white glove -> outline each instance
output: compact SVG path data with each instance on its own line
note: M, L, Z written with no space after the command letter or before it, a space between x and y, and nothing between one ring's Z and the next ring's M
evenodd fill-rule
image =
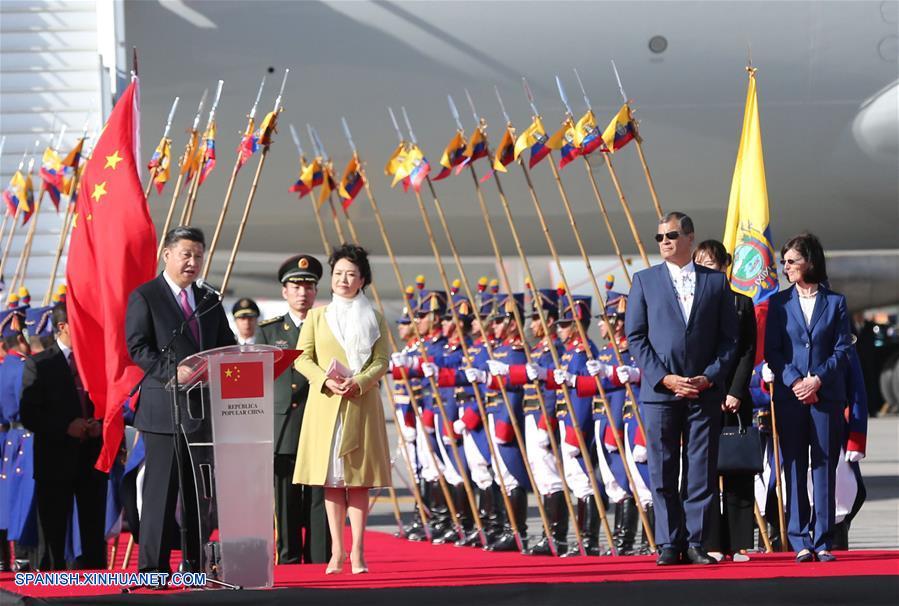
M566 370L556 368L558 369L554 369L553 374L556 384L561 385L568 385L574 388L577 377Z
M550 445L550 441L548 431L541 429L538 426L537 431L536 444L540 447L544 448Z
M547 369L535 363L527 363L526 366L526 371L529 381L545 381L547 376Z
M618 450L617 444L613 443L608 443L604 442L603 444L606 451L607 452L611 453L613 452L617 452Z
M618 378L621 383L635 383L639 382L641 373L639 369L632 366L623 365L617 367L616 372Z
M446 435L442 435L441 438L445 446L451 446L451 444L455 441L451 437Z
M488 360L487 363L488 369L490 374L496 376L506 376L509 374L510 368L508 364L501 362L493 360Z
M474 368L467 368L463 371L469 383L487 383L487 374L485 371Z
M562 442L561 447L563 456L570 458L575 458L580 455L580 451L578 447L567 443L568 442Z
M458 434L462 435L468 431L468 430L465 424L461 419L458 419L453 422L453 430Z
M645 463L647 460L647 450L645 446L639 445L635 445L633 448L633 458L636 463Z
M395 368L396 367L406 367L408 368L411 364L410 356L406 353L402 352L395 352L391 354L391 360Z
M850 450L845 453L845 460L850 463L858 462L864 458L865 458L865 453L857 451Z
M436 376L439 370L438 366L436 364L429 362L422 362L421 367L422 372L424 377L429 378Z
M405 442L410 443L414 443L417 437L416 427L411 427L404 425L402 425L401 431Z
M763 382L769 384L774 382L775 376L773 372L766 362L762 367L761 374Z
M600 375L606 376L608 371L607 370L607 365L598 360L592 359L586 362L586 369L589 375L594 377Z

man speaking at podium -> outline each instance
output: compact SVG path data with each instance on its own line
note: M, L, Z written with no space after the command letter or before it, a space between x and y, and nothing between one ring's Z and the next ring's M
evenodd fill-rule
M142 386L134 426L143 433L146 452L146 462L140 523L139 570L145 571L171 572L169 566L170 552L173 547L180 548L175 512L178 495L178 485L173 433L177 434L172 415L171 394L164 387L171 378L160 351L181 328L172 345L176 364L187 357L204 350L236 344L218 297L194 284L202 268L205 245L204 233L198 228L181 226L172 229L165 235L163 252L164 270L154 279L136 288L129 297L126 318L126 337L132 360L145 371L151 371ZM184 481L184 509L181 513L182 523L187 525L188 552L182 555L194 571L199 571L200 560L196 497L190 461L183 435L178 435ZM178 367L179 380L186 378L185 369Z

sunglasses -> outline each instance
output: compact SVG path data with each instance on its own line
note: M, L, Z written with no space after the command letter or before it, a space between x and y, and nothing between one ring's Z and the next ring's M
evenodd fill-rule
M500 324L505 322L509 319L508 318L504 316L499 317L495 318L491 321L495 324Z
M672 231L661 234L657 234L654 236L657 243L661 243L666 238L670 240L675 240L679 237L680 233L679 231Z
M804 259L800 258L796 259L781 259L780 262L781 265L786 266L796 265L801 263L804 262Z

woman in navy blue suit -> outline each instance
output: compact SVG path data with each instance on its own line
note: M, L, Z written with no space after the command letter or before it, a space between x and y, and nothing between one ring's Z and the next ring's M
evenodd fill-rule
M798 562L831 561L836 558L830 553L835 522L835 472L840 450L843 405L846 399L845 378L851 344L850 330L845 298L823 286L827 279L823 248L816 236L805 233L794 237L783 246L781 253L785 276L794 285L770 298L765 343L767 361L774 375L774 398L787 486L787 521L789 540ZM811 461L813 490L813 513L809 504L807 485L809 461Z

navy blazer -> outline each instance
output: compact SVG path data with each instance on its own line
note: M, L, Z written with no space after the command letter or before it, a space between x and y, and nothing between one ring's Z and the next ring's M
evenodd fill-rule
M845 403L847 399L846 375L848 370L851 335L845 297L819 285L811 322L807 324L803 315L796 286L774 294L769 300L765 340L765 358L775 377L775 400L784 401L795 398L791 388L792 383L811 374L819 377L823 384L817 394L821 403Z
M698 401L722 401L726 393L729 377L737 355L738 325L733 296L725 274L696 265L696 283L693 303L689 319L685 321L665 262L634 274L628 301L625 324L629 348L636 358L643 374L640 393L643 402L673 402L681 399L662 384L663 377L670 374L688 377L705 375L714 385L700 394Z

